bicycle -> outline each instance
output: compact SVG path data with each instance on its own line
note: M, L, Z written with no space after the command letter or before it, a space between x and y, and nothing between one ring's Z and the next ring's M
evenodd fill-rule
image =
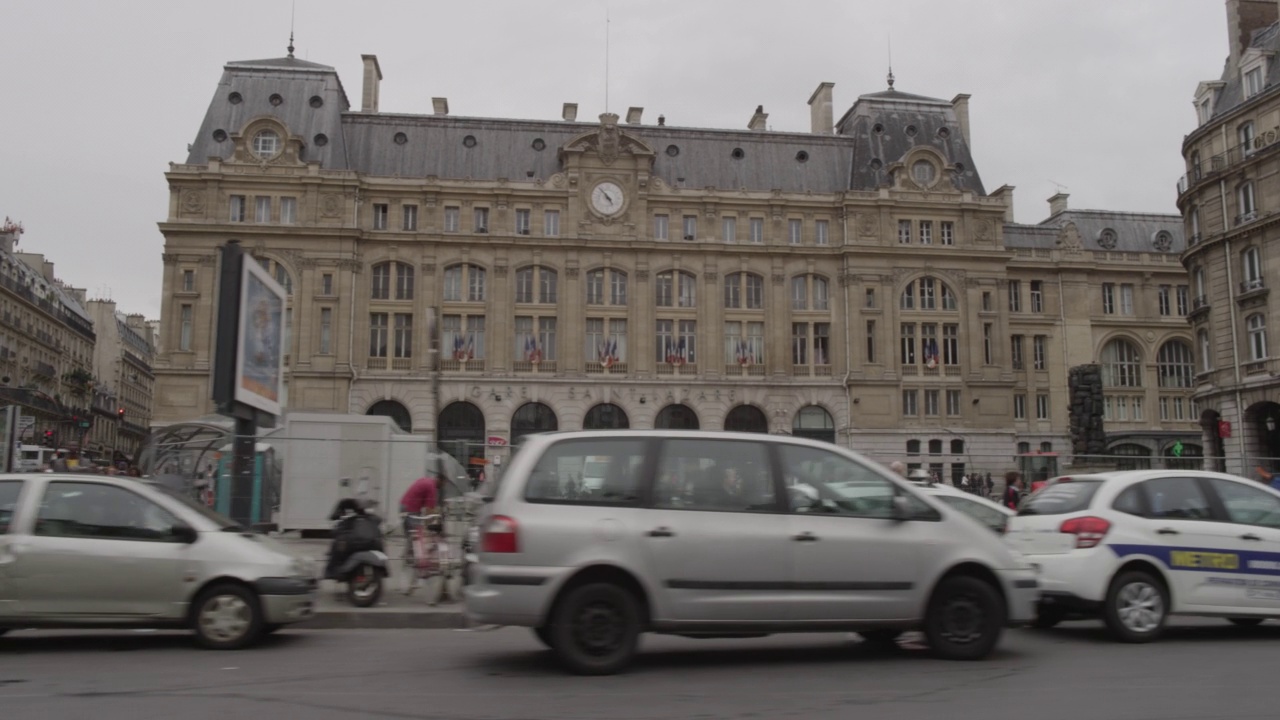
M406 537L406 549L404 557L406 583L405 596L412 595L420 581L424 586L435 579L434 588L428 587L429 606L436 606L447 593L453 597L448 586L458 569L458 561L445 536L442 515L436 513L425 515L407 514L411 531Z

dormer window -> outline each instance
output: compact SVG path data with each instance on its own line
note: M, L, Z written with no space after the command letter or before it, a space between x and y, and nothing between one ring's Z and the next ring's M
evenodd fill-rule
M1261 92L1263 88L1263 84L1262 67L1256 67L1244 73L1244 90L1245 98L1251 97Z

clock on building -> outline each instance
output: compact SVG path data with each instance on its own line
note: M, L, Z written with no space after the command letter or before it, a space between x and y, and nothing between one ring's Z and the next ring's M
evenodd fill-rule
M591 205L599 214L610 217L617 215L622 211L624 204L624 192L618 184L610 181L606 181L595 185L591 193Z

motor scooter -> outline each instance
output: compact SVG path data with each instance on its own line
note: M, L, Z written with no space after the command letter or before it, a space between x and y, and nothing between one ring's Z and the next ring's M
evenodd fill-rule
M384 579L389 575L389 560L385 552L380 518L363 508L358 501L344 500L339 503L330 519L334 521L334 539L324 577L347 585L346 596L353 606L365 608L375 605L381 597Z

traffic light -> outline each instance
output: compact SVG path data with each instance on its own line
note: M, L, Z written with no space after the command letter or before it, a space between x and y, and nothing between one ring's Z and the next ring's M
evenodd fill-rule
M54 447L57 445L54 441L54 431L50 430L45 430L43 436L43 445L47 447Z
M125 416L126 411L124 407L120 407L117 412L117 416L118 420L123 420Z

